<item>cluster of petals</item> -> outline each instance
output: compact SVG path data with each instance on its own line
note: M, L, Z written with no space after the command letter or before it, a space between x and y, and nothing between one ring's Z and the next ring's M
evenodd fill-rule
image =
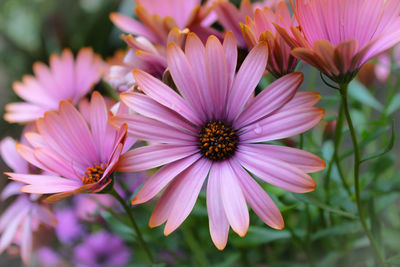
M292 27L290 32L277 25L278 30L292 48L296 48L291 53L297 58L303 60L318 69L337 83L346 83L350 81L364 63L393 46L400 41L400 2L396 0L356 0L352 1L344 0L296 0L295 13L300 27Z
M33 233L38 230L40 224L45 224L53 227L57 225L57 220L48 207L38 201L41 195L34 195L22 194L20 191L22 184L15 182L10 182L3 190L0 196L1 201L5 201L8 197L18 196L3 213L0 218L0 254L13 243L19 245L21 249L21 256L25 265L30 261L33 244ZM4 161L13 171L26 174L30 174L30 166L17 152L16 147L16 143L12 138L6 137L0 144L0 153Z
M264 41L268 43L269 51L269 58L267 66L267 70L276 77L280 77L286 74L293 72L296 65L297 61L291 54L291 48L277 32L273 24L273 22L288 30L292 27L297 27L297 22L296 18L291 16L287 6L285 2L280 2L275 9L265 7L262 9L256 9L253 20L250 16L246 17L246 24L241 24L242 33L248 47L251 48L255 46L259 41Z
M55 194L45 199L50 202L57 201L79 193L99 192L113 181L110 176L114 171L124 147L127 129L125 124L116 130L109 125L108 121L111 115L102 96L97 91L92 94L90 105L86 111L81 113L69 102L61 101L58 111L50 111L45 113L44 117L37 120L36 125L38 133L32 132L24 134L30 145L18 144L17 149L20 155L31 164L47 172L43 174L5 173L12 179L27 184L21 188L22 192L41 194Z
M222 44L216 36L210 36L205 45L195 34L190 33L186 39L185 52L177 45L171 42L167 49L167 61L169 70L179 93L152 76L140 70L134 70L133 75L140 88L144 93L128 92L121 94L122 101L138 114L113 116L110 121L113 126L117 128L124 124L128 124L128 135L151 142L150 145L132 150L122 155L116 170L124 172L136 172L163 166L152 177L148 179L132 201L132 204L144 203L155 197L162 189L166 187L154 210L149 223L152 228L166 222L164 232L167 236L182 223L192 210L201 189L207 177L207 205L211 238L218 249L222 249L226 246L230 225L241 237L246 234L249 224L249 215L246 202L264 222L273 228L282 229L284 224L281 214L269 196L246 170L266 182L292 192L308 192L314 190L315 182L307 173L315 172L323 169L325 164L319 157L301 150L282 146L260 143L293 136L308 130L316 125L324 115L323 109L314 106L321 97L315 92L296 92L303 79L302 73L292 73L276 81L254 98L254 90L263 75L267 63L268 49L264 42L253 47L236 74L238 50L232 33L228 31ZM210 160L200 151L199 134L207 123L219 121L231 126L237 135L238 143L233 155L222 160Z
M215 20L215 17L210 14L211 8L210 1L201 6L201 0L136 0L137 5L135 8L135 13L139 21L118 13L111 13L110 18L115 25L123 31L134 35L144 37L153 43L165 46L168 40L168 35L173 28L177 28L180 30L188 29L196 33L205 39L211 34L217 34L219 32L209 27Z
M60 100L69 100L75 105L92 89L93 85L100 80L104 66L104 63L98 55L94 54L91 48L81 48L75 60L71 51L68 48L63 51L61 56L53 53L50 57L50 63L48 67L43 62L36 62L33 66L33 71L36 76L28 75L24 76L21 82L14 82L13 87L16 94L26 102L11 103L6 106L6 113L4 117L6 121L11 122L25 123L33 121L43 116L46 111L53 110L57 110Z

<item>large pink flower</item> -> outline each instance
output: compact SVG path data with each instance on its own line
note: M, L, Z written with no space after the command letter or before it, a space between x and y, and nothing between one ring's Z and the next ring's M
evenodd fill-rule
M315 188L315 181L305 173L318 171L324 168L324 163L320 158L302 150L275 145L259 143L288 137L307 131L320 121L324 113L323 109L313 106L319 99L319 95L311 92L295 93L304 78L301 73L290 74L276 81L253 99L253 92L265 70L269 50L265 44L256 45L246 58L236 75L237 47L233 34L229 32L222 43L214 36L210 36L205 46L194 33L188 35L184 53L180 47L172 43L167 47L167 62L173 79L180 94L150 75L140 70L134 70L134 77L144 94L126 92L121 95L123 101L140 115L125 115L112 117L111 122L116 128L127 122L129 135L152 142L151 145L132 150L122 156L117 169L126 172L140 171L165 165L148 180L134 198L132 204L143 203L155 197L163 188L167 187L159 200L150 220L151 228L167 221L163 232L167 235L176 229L190 213L205 180L208 175L207 200L211 236L217 248L223 249L227 241L229 225L242 237L246 234L250 222L246 201L264 222L274 228L282 229L284 225L280 212L271 199L246 170L257 176L262 180L291 192L309 192Z
M49 225L54 227L58 222L47 206L39 202L40 195L30 195L20 192L21 184L17 182L10 182L3 190L0 196L1 202L12 196L18 195L17 199L4 211L0 218L0 254L13 243L19 244L21 251L21 257L25 265L29 263L32 250L33 234L38 228L41 223ZM0 153L3 160L13 171L21 173L30 174L29 163L19 156L16 149L16 143L12 138L6 137L0 144Z
M79 52L75 61L72 53L69 49L65 49L60 57L54 53L50 57L50 66L48 67L43 63L37 62L33 65L33 69L35 76L28 75L24 76L22 82L15 82L13 88L17 95L27 102L12 103L6 106L6 113L3 117L9 122L13 122L24 123L33 121L43 116L46 111L53 110L57 110L60 100L69 100L75 105L91 90L93 85L99 81L103 65L102 59L89 48L82 48Z
M400 0L355 0L351 1L345 0L296 0L296 6L295 13L301 28L292 27L291 32L277 26L280 33L293 48L292 54L296 57L303 60L323 72L336 82L341 83L347 83L352 80L362 65L372 58L391 47L400 41Z
M294 26L298 26L295 17L292 18L285 2L280 2L276 7L275 12L272 8L266 7L262 9L256 9L253 20L250 16L246 17L246 24L241 24L242 33L248 47L251 48L255 46L260 40L268 43L269 51L269 57L267 66L267 70L276 77L280 77L286 74L293 72L296 66L297 61L291 54L291 48L277 32L273 24L276 23L282 27L288 29Z
M11 179L28 184L20 188L23 192L43 194L56 194L46 199L50 201L57 201L75 194L102 191L112 180L110 176L116 167L126 139L126 125L122 125L118 130L114 130L108 123L110 115L103 98L98 92L93 92L91 100L89 122L85 121L84 117L77 111L71 103L62 100L58 111L47 112L44 117L37 120L36 122L39 133L27 133L26 136L31 146L20 144L16 146L19 154L36 167L51 173L38 175L19 173L7 173Z
M205 39L211 34L218 34L217 31L209 27L214 21L213 16L210 16L211 6L209 2L201 6L201 0L136 0L137 4L135 11L139 21L118 13L111 13L110 18L115 25L123 31L138 36L142 36L154 43L166 46L169 33L171 29L176 28L180 30L188 29L196 33Z

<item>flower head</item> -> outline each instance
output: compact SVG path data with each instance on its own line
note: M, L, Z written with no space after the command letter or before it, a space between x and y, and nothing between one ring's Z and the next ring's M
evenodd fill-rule
M268 7L255 10L254 19L250 17L246 17L246 24L241 24L242 33L248 47L251 48L255 46L258 42L263 41L268 43L269 51L269 55L267 67L267 70L276 77L280 77L286 74L293 72L296 66L297 60L290 54L291 48L277 32L272 23L276 23L285 29L289 29L297 24L295 17L292 18L285 2L280 2L274 10Z
M93 53L92 49L88 48L82 48L79 52L75 61L72 53L69 49L65 49L60 57L54 53L50 57L50 66L47 66L43 63L37 62L33 65L33 69L35 76L28 75L24 76L22 82L15 82L12 87L17 95L27 102L10 103L6 107L6 113L3 117L9 122L13 122L24 123L33 121L43 116L46 111L57 110L60 101L65 100L71 101L75 105L91 90L93 85L99 81L103 67L103 63L100 57Z
M19 192L22 184L16 182L11 182L2 191L0 198L3 201L12 196L18 195L16 199L2 214L0 218L0 254L13 243L19 244L21 251L21 257L25 265L29 263L33 245L33 233L38 230L40 224L45 224L53 227L57 225L57 220L48 207L44 204L39 202L40 195L31 195ZM28 163L23 158L19 156L16 150L16 143L12 138L6 137L0 144L0 150L1 156L5 163L14 171L28 174L30 170Z
M165 46L167 45L168 36L171 29L176 28L180 30L188 29L200 35L205 39L211 34L218 34L217 31L209 27L214 21L213 16L210 16L211 7L209 3L202 5L200 0L137 0L137 5L135 9L135 13L138 17L139 21L118 13L111 13L110 18L115 25L123 31L138 36L143 36L153 43Z
M303 60L323 72L334 81L338 83L347 83L352 80L362 65L372 58L391 47L400 41L400 2L396 0L358 0L354 1L342 0L296 0L295 12L300 28L292 27L290 33L276 24L278 31L293 48L292 55Z
M27 133L26 136L31 146L20 144L16 146L20 155L35 166L50 173L37 175L18 173L7 173L11 179L28 184L20 188L23 192L43 194L56 194L46 199L50 201L56 201L80 193L99 192L112 182L111 175L116 167L126 139L126 125L122 125L118 130L114 130L108 123L110 115L103 97L97 92L93 92L90 106L90 122L85 121L84 117L76 110L72 104L66 101L62 101L58 111L47 112L43 118L37 120L36 124L39 133Z
M229 226L242 237L247 233L249 218L246 201L264 222L276 229L283 229L283 220L279 211L271 199L245 169L267 182L292 192L308 192L314 190L315 182L307 173L324 169L324 163L320 158L302 150L260 143L292 136L308 130L320 121L324 113L322 109L312 106L320 99L318 94L309 92L295 93L304 78L301 73L290 74L276 81L253 99L253 93L263 74L267 63L268 49L264 43L258 44L253 48L236 74L237 48L233 34L228 32L222 45L215 36L210 36L205 46L195 34L189 34L184 53L180 47L172 43L167 47L167 63L179 94L152 76L140 70L134 70L134 78L145 94L127 92L122 94L122 100L139 115L125 115L112 117L111 122L116 128L127 122L129 135L155 143L151 145L131 150L122 156L117 168L121 171L140 171L164 165L144 185L134 198L132 204L143 203L155 197L163 188L167 187L159 200L150 220L150 226L154 227L166 222L164 232L167 236L178 227L190 213L207 176L207 203L211 235L216 247L223 250L227 241Z

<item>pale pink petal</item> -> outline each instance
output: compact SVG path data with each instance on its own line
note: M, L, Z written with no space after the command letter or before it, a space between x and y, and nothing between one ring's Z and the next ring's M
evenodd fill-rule
M0 197L1 200L4 200L11 196L18 194L20 194L20 189L23 184L22 184L18 182L9 182L3 189L1 192Z
M52 227L56 227L58 223L57 219L53 213L51 212L49 208L42 206L37 205L34 210L35 214L34 215L43 223L48 225Z
M166 164L170 163L191 155L197 152L198 150L196 146L181 146L165 144L155 145L146 146L134 149L122 155L119 162L117 167L118 171L123 172L135 172L142 171L154 168Z
M29 132L25 134L25 137L29 143L29 144L35 148L43 147L44 148L49 148L49 146L42 136L40 134L33 132Z
M165 106L173 110L195 124L201 124L202 122L199 117L189 105L176 93L169 87L160 81L149 74L137 69L136 68L133 72L134 77L140 87L145 93L156 101Z
M243 144L241 147L241 151L246 151L252 153L258 154L262 157L263 156L270 158L279 159L300 169L307 173L311 173L320 171L326 168L326 164L322 159L315 155L306 151L294 148L283 146L264 144Z
M154 174L143 186L139 191L132 201L132 205L140 204L146 202L151 199L157 194L171 181L179 174L194 163L201 157L199 154L195 154L195 155L188 157L182 159L171 163L163 167Z
M44 148L39 148L35 149L34 154L36 158L42 165L46 167L46 169L65 177L71 179L75 179L80 181L81 179L76 173L71 163L62 158L57 154L48 149Z
M243 237L247 232L249 225L249 215L247 207L245 198L236 174L234 172L229 161L226 161L221 164L217 170L219 173L221 185L220 190L221 197L226 216L229 223L232 228L239 236Z
M305 76L301 73L292 73L282 77L271 84L266 88L252 101L249 104L245 109L239 116L235 123L235 127L240 128L244 126L248 125L268 115L276 110L281 107L291 99L292 99L303 80Z
M16 142L10 137L5 137L0 143L0 151L2 160L15 172L27 173L28 171L28 164L18 153L16 147Z
M33 121L38 118L42 117L45 111L43 108L33 104L27 103L17 102L19 103L12 103L8 104L5 106L6 114L4 115L4 119L9 122L12 123L25 123Z
M229 31L225 34L223 44L223 50L224 48L227 64L227 70L229 77L228 87L231 89L234 78L236 71L237 62L238 52L236 41L232 32L230 31Z
M97 91L92 94L90 105L90 126L93 137L94 142L97 150L100 155L100 162L106 162L106 156L104 152L103 145L106 140L106 131L108 124L108 111L103 97Z
M320 94L316 92L306 91L300 91L302 92L297 92L294 97L279 110L279 112L286 110L294 109L296 108L309 107L314 106L321 99L321 95Z
M47 171L51 171L46 167L39 161L37 159L34 154L34 150L30 147L25 145L19 144L18 145L17 143L16 148L18 152L21 157L31 164L41 169ZM27 172L21 172L24 173L29 173Z
M26 185L21 188L21 191L26 193L41 194L51 194L72 191L78 189L82 184L81 185L75 184L77 185L67 184L62 184L57 181L55 181L50 183L44 184L34 184Z
M263 142L280 139L296 135L304 132L312 128L320 122L324 115L324 111L322 108L314 107L305 107L303 108L297 108L278 112L270 116L243 129L244 131L240 137L241 142L248 143Z
M161 122L143 116L135 115L119 115L111 118L110 122L115 128L122 126L125 122L128 126L128 134L133 137L144 140L158 142L162 142L178 144L186 144L190 145L196 143L196 137L176 128L170 126Z
M29 201L25 195L18 197L2 214L0 218L0 232L2 232L5 228L9 226L12 221L19 215L21 210L27 208L28 201Z
M168 235L178 228L190 213L197 199L198 195L207 176L212 162L205 159L200 159L195 163L179 175L184 177L178 180L180 183L178 184L176 189L177 193L174 197L175 199L173 206L171 210L164 230L164 234Z
M283 229L284 223L282 216L279 210L272 200L264 190L240 165L235 162L232 162L232 166L238 178L241 188L246 199L250 206L259 217L264 222L271 227L277 229Z
M22 261L23 259L24 264L28 264L29 263L32 250L32 242L33 244L32 235L32 219L30 214L27 215L24 221L22 233L21 255Z
M7 226L1 236L0 241L0 253L2 253L11 243L21 222L29 211L29 206L21 208L19 212Z
M266 157L263 155L256 154L241 150L236 152L239 161L242 166L255 175L266 182L290 192L301 193L309 192L314 190L316 185L315 181L303 171L298 168L283 161L272 158Z
M228 106L228 120L231 121L239 114L253 93L263 74L264 73L268 57L268 46L264 43L260 43L251 50L242 64L235 78L231 92L229 97Z
M229 224L226 217L221 197L221 182L222 178L220 174L221 174L221 167L219 163L214 163L211 168L208 180L207 189L207 208L209 220L209 227L212 240L215 245L219 250L223 250L227 244L229 229Z

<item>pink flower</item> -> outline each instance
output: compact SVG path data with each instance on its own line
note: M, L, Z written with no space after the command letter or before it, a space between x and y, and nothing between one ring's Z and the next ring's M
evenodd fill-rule
M286 74L293 72L296 66L297 60L290 54L291 48L277 32L272 23L275 23L288 30L293 26L298 26L295 17L292 18L288 9L284 2L280 2L277 6L275 11L267 6L263 9L258 9L255 11L254 18L246 17L246 24L241 24L242 33L248 47L251 48L255 46L259 41L264 41L268 43L269 51L269 55L267 67L267 70L276 77L280 77Z
M296 0L295 14L300 25L300 29L292 26L291 33L276 25L280 33L293 48L292 55L303 60L323 72L334 81L338 83L347 83L352 80L362 65L372 58L391 47L400 41L400 2L396 0L358 0L354 1L342 0Z
M21 255L22 259L25 264L29 263L32 250L33 234L39 228L39 224L42 223L55 227L58 222L47 206L38 202L40 195L29 195L20 192L21 184L16 182L10 182L3 190L0 197L2 201L13 195L18 195L17 199L4 211L0 218L0 254L13 243L18 244L21 248ZM14 171L29 174L28 163L22 158L18 154L16 150L16 142L7 136L0 144L0 148L1 156L5 163Z
M200 0L136 0L137 5L135 9L135 13L139 21L118 13L110 13L110 19L115 25L123 31L138 36L143 36L153 43L165 46L167 43L168 35L171 29L176 28L180 30L188 29L200 35L204 40L211 34L218 34L217 31L209 27L214 21L212 16L210 17L211 7L209 3L202 5Z
M10 103L6 107L6 113L3 118L9 122L25 123L33 121L43 116L46 111L53 110L57 110L60 100L69 100L75 105L91 90L93 85L99 81L103 64L102 60L98 55L94 54L91 48L84 48L79 51L76 59L74 60L72 53L69 49L65 49L60 57L54 53L50 57L50 66L48 67L43 63L37 62L33 65L33 69L35 76L28 75L24 76L22 82L15 82L12 87L17 95L27 102Z
M240 27L240 23L246 23L246 17L253 18L254 11L258 8L268 7L274 10L277 5L278 0L267 0L263 2L259 2L251 3L250 0L242 0L239 9L232 3L228 0L217 0L213 2L213 8L216 14L217 14L218 20L222 25L226 31L232 31L240 47L246 47L246 43L244 38L242 36Z
M74 107L71 103L62 100L58 111L47 112L44 117L36 121L38 133L27 133L26 136L32 147L20 144L16 146L19 154L32 164L41 169L52 173L44 175L37 175L18 173L7 173L11 179L28 184L20 188L23 192L43 194L57 194L47 198L47 201L57 201L79 193L99 192L112 182L110 176L113 172L123 149L126 137L126 125L122 125L118 130L114 130L108 123L110 115L103 97L97 92L93 92L90 106L90 121L86 122L84 118Z
M168 235L178 227L190 213L207 176L207 204L211 236L217 248L223 249L227 241L229 226L242 237L246 234L249 224L248 203L262 220L273 228L280 229L284 227L282 216L272 200L244 168L268 183L292 192L309 192L315 188L315 181L305 173L323 170L325 163L317 156L301 150L280 146L260 143L284 138L304 132L316 125L323 118L324 110L313 106L319 99L319 95L311 92L295 93L304 78L301 73L290 74L276 81L253 99L253 92L265 70L269 48L263 43L256 45L251 51L236 74L237 48L233 34L228 32L222 45L215 36L210 36L205 46L195 34L189 33L184 51L172 42L167 49L167 63L173 79L180 94L150 75L140 70L133 70L135 79L145 94L127 92L120 95L125 104L141 115L122 115L113 117L110 122L116 127L128 123L128 135L155 143L151 145L131 150L122 156L117 169L124 172L136 172L165 165L149 178L133 200L131 204L141 204L153 198L166 187L151 217L149 225L154 227L166 222L164 234Z
M377 57L377 63L375 67L375 74L377 78L380 82L385 82L388 78L391 71L392 65L392 57L395 64L398 65L400 61L400 45L398 45L391 50L386 51Z

